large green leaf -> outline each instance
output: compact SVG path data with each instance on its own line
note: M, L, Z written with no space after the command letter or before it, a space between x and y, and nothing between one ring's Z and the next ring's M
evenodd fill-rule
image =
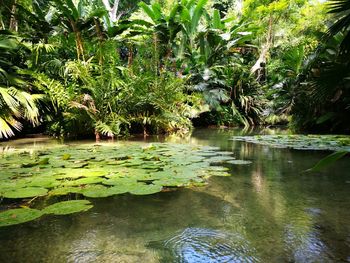
M4 191L2 194L3 197L8 198L16 199L21 198L29 198L39 196L44 196L47 194L48 190L44 188L36 187L25 187L27 188L22 188L14 189L10 191Z
M148 6L146 3L142 2L140 2L139 5L142 10L155 22L157 22L157 17L152 8L153 7Z
M39 210L27 208L21 208L17 209L11 209L4 212L0 212L0 227L8 226L13 225L19 224L31 221L36 219L42 216L43 212Z
M350 152L346 151L339 151L341 152L336 152L332 154L328 155L328 156L321 160L313 167L305 171L308 172L318 172L324 169L333 164L337 161L342 158Z
M73 200L69 201L64 201L48 206L41 211L46 214L65 215L86 211L92 208L93 206L90 201L86 200Z
M207 4L208 0L199 0L197 4L193 13L191 24L191 33L192 33L196 31L201 18L204 10L205 5Z
M130 193L134 195L148 195L157 193L162 191L162 186L158 185L148 184L150 185L139 184L135 184L134 187L129 190Z

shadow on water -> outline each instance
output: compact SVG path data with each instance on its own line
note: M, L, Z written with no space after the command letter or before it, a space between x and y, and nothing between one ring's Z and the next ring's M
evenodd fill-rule
M350 209L349 180L350 162L346 158L321 174L309 175L301 175L301 171L309 168L328 153L271 148L242 142L228 141L234 135L242 135L240 130L196 130L191 137L183 138L173 137L149 139L153 141L162 140L174 142L218 146L224 151L231 151L237 159L249 160L253 163L249 165L229 165L232 177L211 178L209 186L202 188L186 189L147 196L139 196L123 195L110 198L92 200L94 208L88 212L67 216L45 217L36 221L17 226L0 229L0 262L185 262L350 262ZM280 133L281 131L267 130L258 133Z

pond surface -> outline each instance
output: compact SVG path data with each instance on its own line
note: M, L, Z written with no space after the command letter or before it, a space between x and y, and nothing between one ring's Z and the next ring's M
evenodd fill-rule
M151 137L149 141L168 141L201 145L218 146L223 151L232 151L237 159L253 161L250 165L231 166L232 177L211 177L207 187L180 190L145 196L120 195L107 198L89 199L95 207L86 212L64 216L47 216L26 224L0 228L0 262L186 262L350 262L350 159L345 158L320 174L301 175L302 171L308 169L329 153L317 151L306 151L271 148L267 146L228 140L234 135L243 135L239 130L196 130L190 138L166 137ZM31 139L0 144L0 147L39 147L60 143L55 141ZM268 131L276 134L280 131Z

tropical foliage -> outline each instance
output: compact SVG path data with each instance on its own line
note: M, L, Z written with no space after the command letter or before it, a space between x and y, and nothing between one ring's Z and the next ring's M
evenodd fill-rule
M178 131L187 132L195 125L257 126L262 125L291 124L294 128L309 131L348 132L349 112L350 105L348 84L349 36L349 7L347 1L333 0L327 2L299 0L292 1L278 0L213 1L209 0L151 1L59 0L8 0L0 8L0 108L0 138L9 138L24 127L40 125L40 129L56 136L80 136L113 137L135 133L168 133Z

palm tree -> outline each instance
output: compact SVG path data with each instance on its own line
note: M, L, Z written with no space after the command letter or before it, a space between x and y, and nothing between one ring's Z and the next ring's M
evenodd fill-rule
M329 9L328 13L333 14L336 21L330 27L327 32L325 36L327 41L331 39L331 38L339 33L343 34L342 40L340 44L340 53L349 55L350 47L350 36L349 32L350 28L350 0L330 0L328 6L329 4Z
M350 1L346 0L331 0L329 3L329 13L334 14L335 20L326 33L321 44L316 51L306 62L297 82L296 95L295 104L293 108L294 121L297 127L303 129L308 130L312 129L317 131L322 130L337 132L350 132L348 125L350 118L350 81L350 62L349 58L350 52L350 36L349 32L350 28ZM312 101L305 99L312 97Z
M14 130L20 131L23 125L19 122L22 119L29 121L34 125L39 124L39 111L36 104L42 97L42 95L36 94L32 94L30 85L28 80L31 76L23 72L24 65L20 58L26 51L24 46L19 43L18 38L11 35L7 35L1 34L0 37L0 100L0 139L7 138L14 136Z
M73 33L75 37L77 57L79 61L81 59L85 62L85 54L83 36L84 31L89 29L94 28L100 40L102 37L102 27L100 23L99 18L100 18L107 14L107 12L105 9L86 0L80 0L76 3L71 0L50 0L57 10L55 14L54 19L50 22L53 24L61 25L66 32Z

